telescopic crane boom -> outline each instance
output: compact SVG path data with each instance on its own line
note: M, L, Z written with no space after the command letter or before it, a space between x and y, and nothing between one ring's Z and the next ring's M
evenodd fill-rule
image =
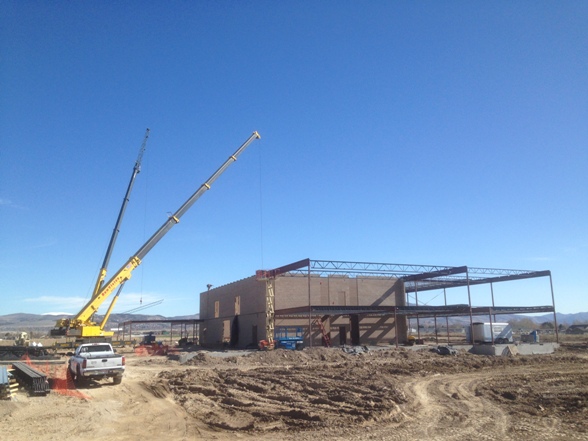
M208 190L214 182L238 157L249 145L253 140L261 138L257 131L253 133L223 164L219 169L215 171L209 179L203 183L200 187L150 238L103 286L99 291L80 311L73 319L61 319L57 321L56 328L52 331L52 335L67 335L81 338L104 337L111 337L113 332L104 330L108 318L118 298L118 292L100 324L92 322L91 317L108 297L118 288L119 292L125 282L130 279L133 270L139 266L146 255L180 219L197 200Z
M133 186L135 179L141 170L141 164L143 155L145 151L147 142L150 132L149 128L147 128L142 145L141 145L137 159L134 166L124 199L123 200L115 226L102 264L94 290L92 296L92 298L96 297L103 285L104 280L106 276L109 262L120 228Z

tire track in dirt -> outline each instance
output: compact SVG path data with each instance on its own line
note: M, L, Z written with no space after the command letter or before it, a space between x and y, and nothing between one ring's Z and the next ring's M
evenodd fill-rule
M509 417L500 407L485 398L476 396L476 386L483 378L487 378L487 374L459 374L443 375L437 374L431 377L421 378L410 381L405 385L405 394L411 398L411 402L404 412L407 418L400 431L406 431L406 436L417 437L423 439L463 440L465 439L500 440L508 439L507 430L509 423Z
M537 406L535 396L528 404L524 398L524 380L530 379L533 391L537 392L537 380L543 383L545 393L550 384L557 383L557 394L562 394L566 398L574 396L566 389L584 382L582 378L588 376L585 369L576 365L564 368L556 372L548 370L541 366L531 367L517 367L506 370L484 371L463 373L439 374L409 380L404 387L404 391L410 402L402 407L405 419L400 425L377 430L382 439L393 441L410 438L437 440L464 440L477 439L488 440L553 439L588 440L588 435L585 430L571 431L570 425L562 426L562 417L554 414L556 409Z
M344 421L346 425L361 424L371 421L389 421L399 410L397 403L407 401L394 382L384 380L375 385L355 381L353 366L332 366L328 374L297 367L283 368L260 368L244 371L234 369L210 371L195 369L181 372L173 371L160 374L159 381L151 384L165 385L189 414L213 428L228 430L263 432L274 430L294 431L325 428Z
M198 439L201 431L196 422L186 414L185 410L168 397L168 391L150 385L148 381L152 378L150 370L140 372L128 370L121 384L104 383L97 387L91 387L82 390L93 398L92 413L87 413L83 423L100 428L93 433L94 438L106 439L110 436L118 440L136 440L140 436L147 439L152 439L153 434L165 433L170 439L182 441Z

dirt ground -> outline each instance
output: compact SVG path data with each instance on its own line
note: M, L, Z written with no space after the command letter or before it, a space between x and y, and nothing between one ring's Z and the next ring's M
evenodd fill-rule
M62 440L74 436L79 439L120 441L125 440L235 440L380 440L424 439L429 440L517 440L534 438L539 440L588 440L588 341L565 342L555 354L545 355L498 357L472 355L464 351L454 356L439 355L427 349L380 348L350 355L339 348L318 348L295 351L232 353L201 352L184 364L164 356L140 356L130 351L126 352L127 368L122 384L116 386L106 380L75 389L65 389L64 374L66 358L55 364L39 363L37 368L48 370L54 389L46 396L29 396L21 391L12 401L0 401L0 437L3 441Z

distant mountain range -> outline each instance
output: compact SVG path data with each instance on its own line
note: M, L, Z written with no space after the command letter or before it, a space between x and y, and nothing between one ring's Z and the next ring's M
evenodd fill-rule
M553 322L553 314L551 313L535 316L510 314L506 315L496 315L496 322L504 322L519 321L523 319L530 320L536 324L539 325L546 322ZM556 313L557 324L560 325L569 326L573 324L588 324L588 312L579 312L581 313L566 314ZM464 316L460 317L450 317L449 320L450 324L456 325L469 323L470 319L469 316ZM483 316L475 316L473 321L488 321L488 319ZM433 319L420 319L426 322L433 322ZM444 318L438 317L436 321L444 320Z
M67 315L61 314L56 315L16 313L16 314L0 315L0 332L21 331L28 331L30 330L39 332L51 330L59 318L72 317ZM112 314L108 322L108 328L115 328L120 324L127 321L176 320L190 320L199 318L199 314L182 316L168 317L157 315L129 314ZM98 316L97 321L103 317Z

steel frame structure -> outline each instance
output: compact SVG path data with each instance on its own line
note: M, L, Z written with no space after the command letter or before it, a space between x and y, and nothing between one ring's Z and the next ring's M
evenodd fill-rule
M122 324L122 340L125 340L128 325L128 329L129 339L132 339L133 328L133 324L170 324L170 332L169 337L170 345L172 345L174 333L173 334L174 325L180 325L180 331L179 333L180 337L184 335L189 335L188 325L192 325L192 337L193 341L196 341L196 336L200 334L195 328L205 321L201 319L157 319L153 320L132 320L123 322L119 324L119 328Z
M409 319L417 318L418 339L420 336L419 319L429 317L438 317L469 316L473 326L473 316L488 315L490 322L496 321L496 314L517 314L547 312L553 312L556 338L559 343L552 277L549 270L542 271L452 266L363 262L304 259L272 270L257 270L257 277L261 280L273 279L277 277L302 276L308 277L308 307L294 308L287 310L275 311L275 315L282 317L308 315L310 325L313 316L329 314L334 315L360 314L365 315L374 315L391 314L405 316ZM310 299L310 280L312 276L376 277L380 278L399 279L403 281L406 295L413 292L416 305L389 307L329 307L312 305ZM529 279L549 276L552 305L540 306L503 307L494 305L493 283ZM492 306L472 307L470 286L488 283L491 288ZM443 289L445 300L445 306L418 306L418 292ZM468 294L468 304L460 305L447 305L446 289L467 286Z

